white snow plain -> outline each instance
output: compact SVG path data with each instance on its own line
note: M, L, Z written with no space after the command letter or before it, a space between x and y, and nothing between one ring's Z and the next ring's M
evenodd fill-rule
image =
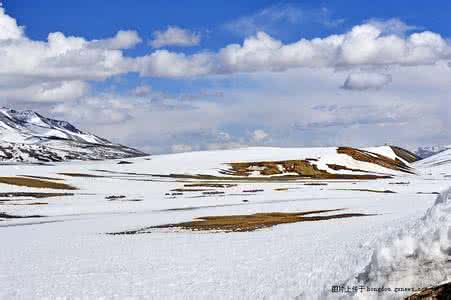
M447 232L449 208L448 193L434 194L448 189L451 181L451 149L412 165L416 174L408 174L353 160L336 152L336 148L251 148L237 150L197 152L126 159L133 164L118 164L118 160L62 163L50 166L24 165L1 165L2 176L42 176L58 178L79 188L72 196L32 200L49 205L16 205L30 203L30 198L0 203L0 212L16 215L43 215L43 218L0 220L0 299L90 299L94 298L137 299L147 298L194 299L285 299L289 298L310 299L338 297L403 297L412 292L395 292L394 288L419 288L447 280L445 255L449 244ZM217 175L226 162L296 159L308 158L318 158L318 167L327 168L327 163L339 163L349 167L381 174L391 174L394 178L374 180L318 180L328 185L304 185L316 180L276 181L236 181L237 186L221 189L226 194L206 195L201 192L185 192L181 195L172 191L194 181L150 176L150 174L204 174ZM262 212L295 212L341 208L346 213L365 213L371 216L278 225L250 232L198 232L171 230L154 230L149 233L133 235L111 235L105 234L157 225L189 221L201 216L247 214ZM332 292L333 286L378 288L383 286L393 288L392 292ZM0 192L62 192L56 190L31 188L0 184ZM107 177L72 177L59 174L66 172L80 173ZM370 150L388 156L394 156L386 146ZM123 199L111 201L104 198L111 195L125 195ZM378 193L358 190L390 190L396 193ZM264 190L249 193L244 190Z

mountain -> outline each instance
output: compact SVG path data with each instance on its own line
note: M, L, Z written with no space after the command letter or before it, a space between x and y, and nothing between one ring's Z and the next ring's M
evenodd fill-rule
M0 162L53 162L69 160L94 160L124 158L142 156L146 154L138 150L121 145L112 143L105 139L92 134L83 132L68 122L64 121L47 118L33 111L18 111L6 108L0 108Z
M428 146L418 147L417 150L414 151L416 155L423 159L434 155L451 148L451 145L445 146L440 145L437 145L433 146Z

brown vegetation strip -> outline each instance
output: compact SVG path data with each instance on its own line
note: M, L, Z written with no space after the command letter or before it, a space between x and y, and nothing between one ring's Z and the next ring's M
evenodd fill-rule
M61 178L47 177L43 176L27 175L19 175L17 176L26 177L38 179L51 180L63 181L65 180Z
M205 191L201 193L204 195L216 195L223 194L226 192L220 191Z
M262 192L265 190L261 189L247 189L249 190L244 190L241 192L246 193L253 193Z
M64 196L72 196L75 194L71 193L51 193L31 192L7 192L5 193L0 193L0 198L20 197L24 197L41 198L46 198ZM0 201L4 201L5 200L0 200Z
M405 298L405 300L429 300L450 299L451 291L451 282L446 283L431 287L422 289L421 290L416 292L410 296Z
M228 188L235 187L238 185L236 184L227 184L209 183L195 183L193 184L184 184L184 187L203 187L220 188Z
M337 153L341 154L345 154L351 157L356 160L370 163L374 164L390 169L404 172L409 173L413 173L412 169L407 165L398 159L394 160L383 155L359 149L348 147L337 147Z
M13 219L30 218L38 218L43 217L45 216L37 215L30 215L26 216L12 215L5 213L0 212L0 219Z
M80 173L69 173L65 172L63 173L59 173L57 174L66 176L75 177L80 177L97 178L102 178L107 176L96 175L92 174Z
M366 192L383 193L396 193L396 192L389 190L380 190L364 189L335 189L333 190L346 191L357 191Z
M16 177L12 176L10 177L0 177L0 183L1 183L18 186L24 186L34 188L44 188L57 189L72 190L76 190L77 188L73 186L64 183L48 181L46 180L37 179L21 177Z
M420 157L413 153L405 149L395 146L390 146L393 151L396 155L400 157L406 161L410 163L412 163L421 159Z
M211 189L207 189L191 188L178 188L170 190L173 192L198 192L211 191Z
M336 164L327 164L327 166L331 169L336 171L343 170L358 172L362 172L366 173L368 172L360 169L357 169L349 168L345 166Z
M223 181L235 182L239 181L248 182L268 182L291 181L295 181L309 179L328 179L333 180L337 179L358 180L363 180L386 179L393 178L389 175L381 175L365 174L361 175L347 174L331 174L325 171L322 171L321 175L282 175L267 177L250 176L246 175L240 176L229 173L231 170L221 170L220 173L227 175L234 175L233 177L229 176L220 176L201 174L153 174L145 173L123 172L119 172L100 169L97 169L93 171L115 174L138 176L146 176L160 178L167 178L183 180L208 180L225 182ZM128 180L141 181L155 181L152 179L148 180L142 179L130 179ZM252 166L253 162L248 164Z
M276 225L300 222L318 221L347 218L354 217L371 216L373 215L358 213L346 213L330 215L317 216L316 214L320 214L325 213L343 210L344 209L333 209L329 210L322 210L288 213L277 212L263 213L259 213L247 215L213 216L200 217L192 221L173 224L168 224L148 227L138 230L120 232L111 234L132 234L149 233L149 230L156 229L167 229L172 228L177 229L197 231L212 231L235 232L244 232L253 231L259 229L271 227Z
M238 176L241 178L253 178L249 176L257 169L261 175L270 176L270 180L280 180L292 178L293 179L303 179L307 178L314 179L369 179L392 178L389 176L384 176L369 174L333 174L326 171L318 169L317 166L306 160L286 160L284 161L271 161L249 162L241 162L229 163L230 169L224 170L220 170L220 173L226 175ZM286 173L294 173L298 175L282 175Z

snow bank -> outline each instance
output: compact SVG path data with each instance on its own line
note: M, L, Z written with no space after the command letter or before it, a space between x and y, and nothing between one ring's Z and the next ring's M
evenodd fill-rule
M448 256L450 252L450 220L449 215L451 211L451 188L439 194L434 204L427 212L423 218L408 228L404 229L393 238L381 244L375 251L368 266L351 284L374 288L389 287L391 294L396 293L397 296L412 294L411 290L404 293L400 292L398 288L421 288L437 284L450 279L450 274L448 270ZM388 296L386 290L383 294L375 292L374 296ZM361 293L366 298L373 295Z

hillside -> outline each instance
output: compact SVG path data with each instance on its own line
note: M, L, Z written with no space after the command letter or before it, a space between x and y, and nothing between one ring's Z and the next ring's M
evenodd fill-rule
M68 122L64 121L47 118L33 111L17 111L5 108L0 108L0 162L6 162L10 163L21 162L33 163L40 162L53 162L69 160L89 160L123 158L133 157L145 155L146 154L138 150L121 145L112 143L105 139L92 134L81 131Z

